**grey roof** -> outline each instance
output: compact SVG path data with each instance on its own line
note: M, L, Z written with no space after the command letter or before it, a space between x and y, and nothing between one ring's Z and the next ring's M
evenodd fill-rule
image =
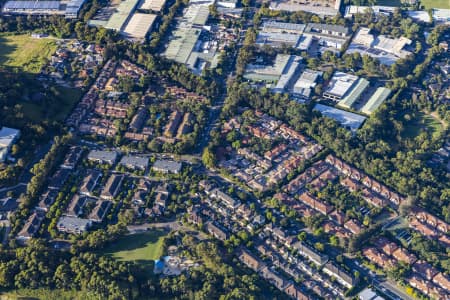
M54 10L58 10L60 6L60 1L9 1L4 5L4 9L18 9L39 10L48 10L52 9Z
M135 168L140 168L144 169L147 168L148 164L148 160L149 161L147 157L143 157L130 155L128 155L121 158L120 164L123 165Z
M346 35L350 34L350 28L344 27L346 26L328 24L314 23L308 23L308 24L305 29L305 32L313 32L316 30L320 30L336 32L345 34Z
M305 24L287 23L283 22L269 21L265 21L263 25L263 30L276 29L282 30L299 31L299 33L302 33L306 26Z
M178 172L181 170L182 164L181 162L177 162L169 160L156 160L152 168L157 170L161 170L171 172Z
M84 231L90 226L91 222L90 220L75 217L63 216L58 220L57 227L60 228L65 228L66 231L73 232L80 231Z
M366 117L353 113L342 110L329 106L318 104L313 108L319 111L325 116L334 119L338 122L345 127L349 127L351 131L355 132L363 123L365 121Z
M93 160L105 162L115 162L117 158L118 154L117 152L113 151L108 151L92 150L88 155L88 159L91 160Z

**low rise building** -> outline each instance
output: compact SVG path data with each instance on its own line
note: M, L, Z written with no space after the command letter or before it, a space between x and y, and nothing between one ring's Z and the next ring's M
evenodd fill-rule
M181 171L182 167L182 163L170 160L156 160L152 167L153 172L154 171L163 173L168 174L168 173L177 174Z
M124 177L125 176L116 174L112 174L109 178L106 184L101 193L101 198L108 200L112 200L115 196L116 197L120 189Z
M89 229L92 224L91 220L78 218L79 217L63 216L58 220L57 225L57 227L58 231L67 233L72 234L81 234L85 232Z
M2 127L0 130L0 162L4 162L9 154L10 151L12 146L17 140L20 136L20 130L6 127Z
M114 164L117 160L118 156L118 153L114 151L108 151L92 150L88 155L88 160L100 163Z

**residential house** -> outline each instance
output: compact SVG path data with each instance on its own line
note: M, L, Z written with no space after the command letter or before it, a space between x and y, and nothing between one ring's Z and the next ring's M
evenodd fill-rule
M210 192L210 197L214 198L222 202L223 204L231 209L235 209L240 205L240 201L228 195L220 190L220 189L217 188Z
M83 150L81 147L77 146L72 146L69 151L67 155L66 155L63 163L61 166L62 168L71 169L71 170L75 168L76 165L81 157Z
M94 169L95 170L89 170L86 177L84 178L80 187L80 194L88 196L92 196L92 193L97 185L98 182L102 175L102 172Z
M311 298L301 291L299 287L293 283L291 283L285 288L284 292L292 298L296 300L307 300L311 299Z
M56 172L52 177L49 182L48 187L49 189L60 190L64 185L68 179L71 173L71 170L67 169L59 168Z
M363 229L362 225L357 220L353 219L351 219L344 224L344 228L348 230L354 234L356 234L356 235L361 233Z
M90 214L89 215L89 220L96 223L100 223L103 221L111 206L111 201L105 200L98 200L94 208Z
M265 264L258 258L245 249L241 249L239 252L238 256L239 260L245 264L245 265L251 269L256 272L258 272L263 268L265 267Z
M329 275L336 278L340 284L341 283L344 286L350 289L351 288L357 284L358 282L357 278L353 275L344 270L340 267L333 263L334 262L328 261L325 265L323 269L324 272Z
M124 176L122 175L116 174L112 174L108 179L107 183L106 184L101 193L100 197L107 200L111 200L115 197L116 197L119 191L124 178Z
M434 283L449 292L450 292L450 280L448 276L446 276L441 272L439 272L435 277L434 275L433 281Z
M427 280L431 281L435 275L436 276L439 272L436 269L426 262L422 260L419 260L414 263L412 268L414 272L418 273L419 274Z
M56 190L47 189L40 197L39 199L40 199L38 206L36 208L37 210L41 210L45 212L47 212L50 207L55 201L58 195L58 191Z
M220 225L215 222L209 222L206 224L206 228L208 232L209 233L216 238L222 241L224 241L228 239L229 238L229 234L227 229L224 228Z
M21 231L18 233L17 238L20 242L25 242L35 236L39 229L44 218L45 218L45 214L43 212L37 211L30 216Z
M272 284L276 286L279 290L283 291L286 287L288 283L284 278L267 267L264 267L260 272L260 274L261 276Z
M417 261L417 257L406 250L402 248L399 248L393 252L392 255L393 257L399 261L405 262L406 263L410 265L412 265Z

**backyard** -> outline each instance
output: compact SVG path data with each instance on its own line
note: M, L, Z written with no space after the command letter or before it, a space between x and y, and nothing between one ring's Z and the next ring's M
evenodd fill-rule
M0 34L0 66L10 68L17 68L23 71L34 74L39 73L42 67L55 51L56 49L56 44L54 40L50 39L40 39L32 38L29 34L15 35L10 35Z

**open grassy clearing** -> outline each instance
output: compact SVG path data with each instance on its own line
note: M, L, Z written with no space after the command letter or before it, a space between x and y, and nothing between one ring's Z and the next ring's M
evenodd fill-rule
M15 35L10 35L0 34L0 67L17 68L28 73L39 73L42 67L55 51L56 49L56 44L54 40L48 39L38 39L32 38L29 34Z
M153 266L153 261L160 258L162 256L164 236L168 233L162 230L152 230L147 232L125 236L121 238L110 246L102 250L102 254L112 257L121 261L133 261L145 266Z
M421 0L420 2L425 8L426 9L437 8L446 9L450 9L450 1L448 0Z
M0 299L16 300L33 299L58 300L82 300L99 299L95 294L91 292L77 291L66 291L58 289L51 290L42 288L38 289L21 289L14 291L0 294Z
M430 131L433 133L439 132L443 130L443 125L437 120L430 115L424 113L420 113L417 118L407 125L404 134L405 137L412 138L416 136L420 133L421 130L425 130Z

